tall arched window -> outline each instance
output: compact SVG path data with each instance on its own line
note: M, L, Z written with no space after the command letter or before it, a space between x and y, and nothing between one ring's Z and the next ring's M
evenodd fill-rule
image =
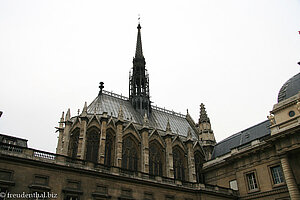
M99 130L94 128L87 132L87 136L86 153L86 160L94 162L96 162L98 161L98 157L99 145L100 132Z
M162 148L155 142L151 142L149 146L149 172L151 175L162 176L163 174L162 169L163 171L163 155Z
M78 146L79 134L80 133L79 129L75 129L71 134L69 142L69 148L68 152L69 150L68 154L70 157L75 158L77 157Z
M198 183L205 183L204 180L204 176L202 172L202 168L204 161L204 159L202 155L199 151L196 151L194 154L195 167L196 175L196 179Z
M114 138L112 134L113 133L107 132L106 136L105 149L105 157L104 164L110 166L114 165L113 164L113 160L114 144Z
M122 168L123 168L136 171L138 170L138 150L137 145L134 141L130 136L128 136L123 140L122 157Z
M185 180L185 161L186 163L184 153L179 147L174 147L173 150L173 162L174 174L174 178L180 180Z

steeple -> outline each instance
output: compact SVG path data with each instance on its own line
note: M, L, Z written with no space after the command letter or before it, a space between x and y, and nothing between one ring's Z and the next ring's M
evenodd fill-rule
M142 48L141 33L141 27L139 22L137 29L138 29L138 33L137 38L136 47L135 58L142 58L144 59Z
M130 73L129 82L129 90L130 88L129 95L130 101L135 110L136 110L144 116L146 112L147 116L150 116L151 110L151 105L149 91L149 77L145 66L146 64L145 59L143 55L142 45L141 34L141 27L140 22L137 27L138 31L137 36L136 49L135 56L133 59L133 64L132 73Z

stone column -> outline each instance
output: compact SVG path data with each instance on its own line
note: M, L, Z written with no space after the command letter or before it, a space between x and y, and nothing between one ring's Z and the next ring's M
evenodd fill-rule
M142 132L142 148L141 146L142 150L141 160L142 166L141 171L145 173L149 173L149 137L148 139L149 135L148 128L145 128L145 127L141 130Z
M298 200L300 199L300 195L298 187L295 179L291 168L289 163L287 155L283 155L285 156L281 157L281 163L285 179L288 189L291 200Z
M166 144L166 176L170 178L174 178L173 160L172 145L172 135L168 134L167 133L164 137Z
M77 157L78 157L83 160L85 159L86 143L87 135L86 137L87 128L87 124L88 118L86 117L82 117L81 120L80 129L80 133L78 143Z
M192 140L188 140L186 141L187 151L187 163L188 167L187 165L188 171L188 181L191 182L196 182L195 167L194 159L193 146L193 142Z
M116 123L117 129L115 145L115 166L117 167L121 167L122 163L122 143L123 127L123 122L122 120L118 120Z
M100 122L101 120L101 133L99 143L98 162L98 163L103 164L104 164L105 156L105 150L106 138L107 122L108 121L107 114L105 113L103 113L103 117L102 115Z

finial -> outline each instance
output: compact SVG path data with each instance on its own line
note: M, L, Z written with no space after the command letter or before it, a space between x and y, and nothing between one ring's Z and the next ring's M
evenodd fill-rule
M70 113L70 108L68 108L68 110L66 114L65 120L67 121L70 120L70 116L71 118Z
M170 122L169 121L169 117L168 119L166 129L167 132L171 132Z
M100 82L99 84L100 84L99 88L100 88L99 94L98 95L102 94L102 93L104 86L104 82Z
M80 112L80 109L78 109L77 112L78 116Z
M149 122L146 111L145 113L143 122L143 126L148 126Z
M86 117L87 115L87 102L85 102L81 115L82 117Z
M188 108L186 111L187 111L187 114L189 114Z
M118 114L118 118L119 120L123 120L124 116L123 109L122 111L122 106L121 104L119 110Z
M141 18L139 13L138 16L138 24L140 24L140 18Z
M65 121L64 120L64 112L63 110L61 118L61 122Z
M62 112L62 116L61 116L59 124L59 128L63 128L64 116L64 112Z
M141 16L140 18L140 14L138 14L138 27L136 28L141 29L140 20Z
M187 139L190 140L192 139L191 129L192 128L188 127Z
M207 113L205 107L203 103L201 103L200 106L200 114L199 123L206 122L210 123L210 119L208 118Z

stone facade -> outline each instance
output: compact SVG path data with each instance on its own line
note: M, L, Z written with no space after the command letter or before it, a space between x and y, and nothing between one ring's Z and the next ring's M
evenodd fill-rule
M142 52L141 27L139 23L135 57L129 83L129 98L103 90L103 82L100 83L100 90L97 97L89 106L85 102L81 113L72 117L69 109L63 113L57 128L58 138L56 154L41 151L27 147L27 140L1 135L0 148L0 199L10 194L24 193L33 194L50 194L49 198L55 198L65 200L95 199L146 200L163 199L167 200L264 199L293 200L300 199L299 187L300 181L300 115L300 109L299 74L285 84L280 91L280 101L275 104L267 121L258 124L228 138L223 141L216 143L210 120L206 111L204 104L200 104L200 115L197 124L188 113L185 115L151 105L149 90L149 78L145 66L146 62Z
M113 199L173 199L197 200L204 199L208 200L219 199L236 199L237 193L233 190L221 187L195 183L176 181L165 177L153 176L147 173L126 170L118 167L109 167L101 164L79 159L73 159L70 157L41 151L24 147L1 143L0 166L0 186L1 192L8 192L10 194L37 194L50 194L49 199L54 199L73 200L84 199L88 200Z
M204 164L203 169L205 173L206 183L218 185L224 187L230 187L239 191L240 199L300 199L299 193L300 177L299 169L300 163L300 113L298 109L300 98L300 91L297 94L289 98L274 105L271 115L268 117L271 122L269 128L271 133L264 137L258 138L243 146L237 146L228 153L210 160Z

